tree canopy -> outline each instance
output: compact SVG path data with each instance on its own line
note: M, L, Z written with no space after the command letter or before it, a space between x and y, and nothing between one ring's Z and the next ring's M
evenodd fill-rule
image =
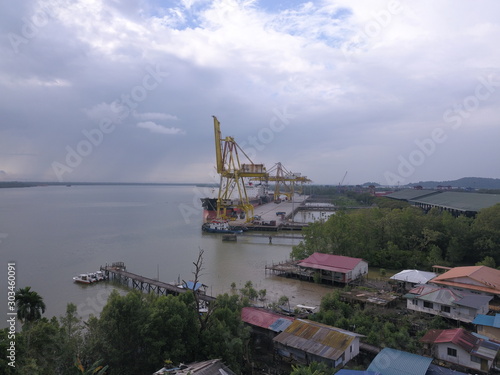
M45 312L46 306L44 302L42 297L36 292L31 290L31 287L27 286L27 287L19 289L16 293L15 299L17 304L17 315L21 322L32 322L41 318L42 314Z
M373 208L350 211L339 211L323 223L317 222L304 229L304 241L293 248L291 255L293 259L303 259L315 252L318 252L364 258L372 266L392 269L417 268L427 269L436 264L455 266L466 264L475 264L482 261L487 257L492 258L496 264L500 264L500 204L480 211L475 218L462 216L454 217L449 212L433 209L427 213L416 207L394 208Z

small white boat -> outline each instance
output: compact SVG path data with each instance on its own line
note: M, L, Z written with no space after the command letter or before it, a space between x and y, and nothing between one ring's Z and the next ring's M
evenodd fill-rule
M97 281L101 281L105 280L105 276L103 272L101 271L97 271L95 272L97 280Z
M93 280L89 274L81 274L73 278L74 282L86 284L89 284L93 282Z

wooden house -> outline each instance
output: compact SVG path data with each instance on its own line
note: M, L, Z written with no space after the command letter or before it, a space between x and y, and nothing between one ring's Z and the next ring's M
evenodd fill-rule
M500 270L499 270L485 266L467 266L463 267L456 267L451 269L444 273L439 275L428 282L439 286L448 288L458 292L467 292L475 294L479 294L500 297Z
M298 263L298 267L302 270L302 274L314 277L315 274L318 275L321 281L326 281L332 283L348 284L365 276L368 274L368 263L362 259L336 255L320 253L316 252L307 258Z
M439 360L470 369L483 372L489 372L500 349L500 345L476 336L469 332L461 328L456 329L436 330L429 330L420 340L425 346L427 354Z
M322 362L332 367L336 367L343 366L358 354L361 335L334 327L303 319L297 319L274 339L277 354L289 360L299 363L308 365L312 362Z
M491 296L479 295L453 291L451 289L428 285L421 285L411 290L403 297L407 299L407 308L410 310L441 316L463 322L470 323L480 314L486 314L489 310L489 302L492 298Z
M495 315L483 315L481 314L477 316L472 323L476 326L476 330L478 334L485 336L496 342L500 342L500 314L496 313Z

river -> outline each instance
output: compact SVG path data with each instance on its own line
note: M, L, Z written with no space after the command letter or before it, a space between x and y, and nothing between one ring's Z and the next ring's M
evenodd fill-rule
M202 188L191 186L148 185L74 185L70 187L62 186L48 186L0 189L0 287L3 310L7 312L7 263L14 262L16 269L16 289L29 286L42 296L47 307L44 316L49 317L63 315L68 302L78 305L78 314L85 319L91 314L97 315L105 304L108 295L116 287L107 282L89 285L75 284L71 278L81 273L96 271L102 265L119 261L125 263L128 271L167 282L193 279L194 263L203 248L203 270L200 281L209 286L208 293L215 296L230 291L233 281L239 289L248 281L252 281L254 288L267 290L267 303L276 301L285 294L293 304L318 305L322 295L330 291L328 287L266 274L265 265L288 259L293 246L301 241L298 233L295 238L276 238L269 244L268 236L242 236L235 242L223 242L220 234L209 234L201 232L202 216L200 199L207 193Z

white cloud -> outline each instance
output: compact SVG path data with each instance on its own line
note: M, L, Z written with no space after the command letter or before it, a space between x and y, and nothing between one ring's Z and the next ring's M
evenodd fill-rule
M147 121L145 122L141 122L137 123L137 127L149 130L150 132L155 133L171 135L185 134L185 133L182 129L173 127L165 127L156 123L152 121Z
M139 120L178 120L177 116L172 115L165 113L147 112L149 113L140 113L134 110L133 114L134 118L138 119Z
M139 2L83 0L43 0L30 6L0 5L0 28L5 36L13 32L25 38L15 54L7 38L0 42L0 71L2 151L14 155L18 144L28 144L37 155L37 164L28 164L19 155L10 157L7 170L10 176L49 170L53 161L65 162L68 147L86 154L67 176L75 179L108 180L109 176L120 179L118 164L131 165L129 148L142 153L150 168L161 165L184 149L195 149L183 161L182 171L190 171L189 180L197 180L189 166L214 159L211 114L220 117L223 136L234 136L237 142L247 141L264 129L276 124L273 109L285 107L296 116L286 124L286 130L260 140L254 148L260 162L303 166L301 172L319 183L329 183L328 176L342 176L348 168L352 183L363 183L365 172L371 181L383 182L384 171L396 169L399 155L406 157L415 149L415 140L428 138L435 127L445 128L449 139L416 169L415 178L458 170L454 166L480 165L494 177L499 171L490 160L500 160L500 149L494 147L500 128L494 125L500 109L500 50L492 47L500 37L499 3L494 1L400 1L401 11L390 13L388 0L320 0L283 2L227 0L180 0L174 4L147 0ZM126 126L118 126L89 151L83 147L87 139L81 130L97 126L105 117L117 124L126 116L133 125L157 134L176 135L189 133L189 137L177 137L168 150L152 137L147 137L148 144L135 142ZM467 98L475 93L478 77L495 76L477 110L467 112L460 129L452 130L442 114L458 105L475 103ZM41 6L50 17L28 37L23 36L24 21L41 14ZM457 144L464 138L474 139L465 152ZM139 180L144 167L140 160L133 161ZM315 162L303 164L300 154ZM158 65L167 75L153 73ZM470 167L462 175L474 175ZM153 179L154 174L144 174L144 179Z
M99 122L105 119L108 119L115 123L119 123L122 119L121 115L123 115L121 108L118 104L114 102L109 104L104 102L95 105L90 108L84 108L83 111L89 118L96 122Z

